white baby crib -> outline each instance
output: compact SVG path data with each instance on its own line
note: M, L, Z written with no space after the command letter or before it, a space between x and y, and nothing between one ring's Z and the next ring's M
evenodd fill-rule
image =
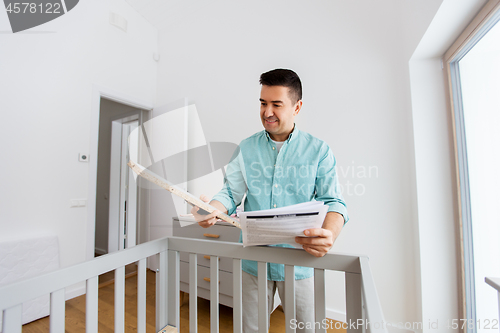
M242 304L241 259L258 261L259 332L268 332L267 299L267 262L285 264L285 320L288 324L295 316L294 283L286 283L294 280L294 265L314 267L316 332L326 332L325 287L325 270L345 271L346 289L346 327L348 332L386 332L384 321L374 282L371 274L367 256L361 256L330 253L321 258L314 258L303 250L273 247L245 247L241 244L175 237L167 237L107 255L73 266L5 286L0 288L0 308L3 313L3 333L22 333L22 302L50 293L50 333L65 333L65 288L79 282L86 281L86 333L96 333L98 329L98 276L109 271L115 271L115 288L114 329L116 333L125 333L125 266L138 261L137 333L146 333L146 261L148 257L158 255L159 265L156 281L156 329L175 332L180 326L179 282L180 262L179 252L189 252L189 324L190 332L197 332L197 254L211 255L210 270L210 314L211 332L219 332L219 257L233 257L233 322L234 332L242 332ZM287 325L286 332L296 332L294 325Z

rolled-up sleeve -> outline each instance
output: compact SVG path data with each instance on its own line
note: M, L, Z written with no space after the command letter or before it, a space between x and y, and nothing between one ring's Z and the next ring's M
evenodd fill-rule
M226 173L223 188L211 199L221 202L227 210L229 215L233 214L236 210L236 207L241 204L241 202L247 190L247 187L244 175L244 165L241 154L241 152L226 166Z
M328 212L336 212L343 215L345 224L349 219L347 211L346 204L342 195L337 173L336 168L336 160L329 147L325 145L322 150L322 154L318 165L318 169L316 177L315 192L315 200L322 201L329 206Z

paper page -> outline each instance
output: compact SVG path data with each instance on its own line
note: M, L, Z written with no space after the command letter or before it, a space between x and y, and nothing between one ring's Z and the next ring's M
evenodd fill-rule
M312 210L317 209L325 204L321 201L310 201L312 202L307 202L279 208L247 212L242 212L239 214L245 214L250 215L255 213L264 214L274 214L293 213L308 212Z
M180 226L183 227L196 223L196 221L193 215L191 214L181 214L178 218Z
M303 231L312 228L321 228L328 208L323 202L314 203L305 205L301 204L275 209L240 213L240 222L242 229L243 246L281 244L285 243L300 247L295 241L296 236L304 236Z

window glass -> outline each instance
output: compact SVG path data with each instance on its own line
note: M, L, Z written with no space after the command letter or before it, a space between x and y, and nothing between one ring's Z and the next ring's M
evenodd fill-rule
M498 319L498 299L497 292L485 283L485 277L500 277L500 24L496 24L459 62L460 80L462 94L463 116L464 121L469 181L474 269L477 332L491 332L491 322L488 330L485 326L488 320Z

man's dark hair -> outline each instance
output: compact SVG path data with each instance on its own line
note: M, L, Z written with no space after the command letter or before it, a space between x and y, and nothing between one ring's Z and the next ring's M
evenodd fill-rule
M287 69L275 69L262 74L259 81L261 85L272 86L283 86L289 88L289 97L294 103L302 99L302 87L300 79L298 75L294 71Z

